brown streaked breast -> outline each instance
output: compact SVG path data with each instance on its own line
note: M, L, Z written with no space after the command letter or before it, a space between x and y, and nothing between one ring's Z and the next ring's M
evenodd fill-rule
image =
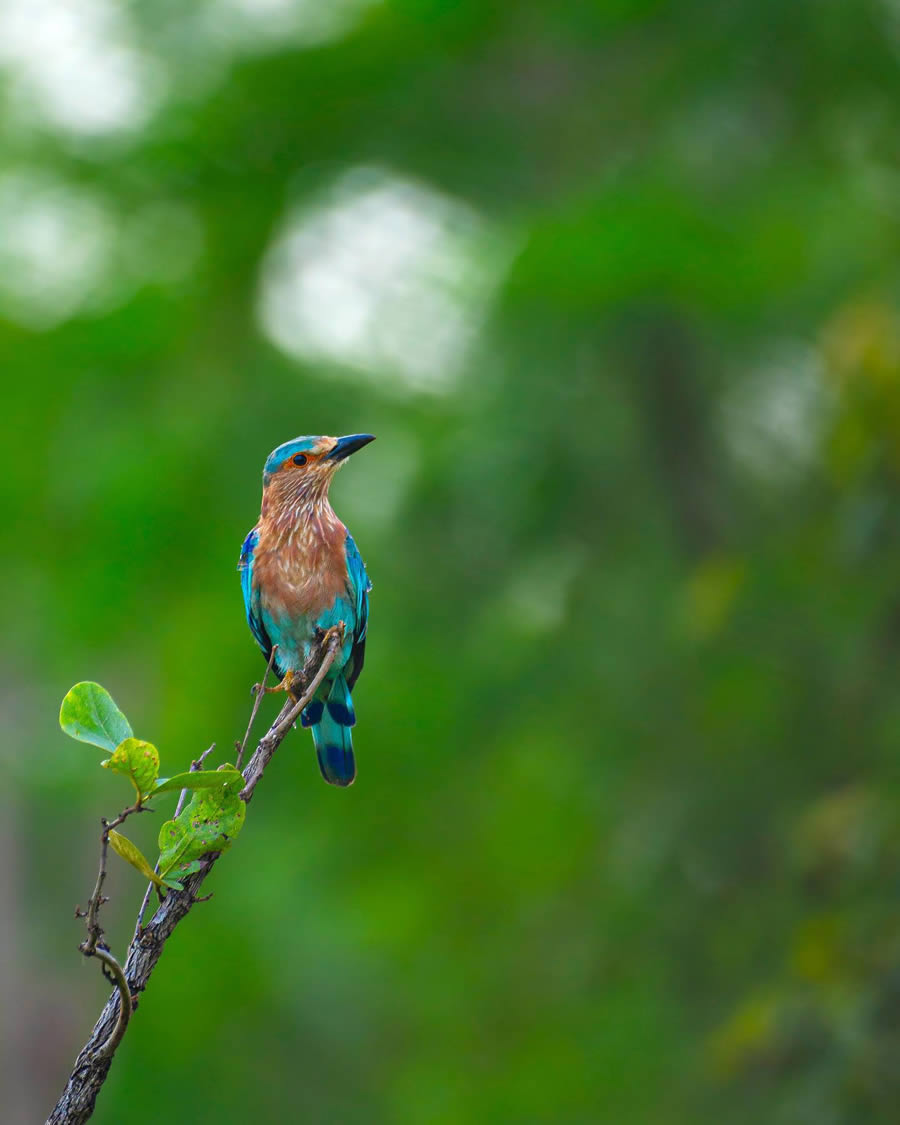
M273 616L304 617L314 618L332 607L336 598L346 593L347 581L345 542L346 530L335 516L334 521L309 520L286 533L260 522L259 539L254 555L254 581L258 587L262 602Z

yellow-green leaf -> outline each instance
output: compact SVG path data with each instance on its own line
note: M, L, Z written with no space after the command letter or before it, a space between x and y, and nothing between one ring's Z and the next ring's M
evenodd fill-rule
M160 888L164 886L163 880L153 870L149 863L136 845L127 838L114 830L110 830L108 835L110 844L115 851L142 874Z
M130 737L119 744L110 758L102 763L103 767L125 775L131 779L140 800L149 794L156 780L159 769L159 756L157 750L151 743Z

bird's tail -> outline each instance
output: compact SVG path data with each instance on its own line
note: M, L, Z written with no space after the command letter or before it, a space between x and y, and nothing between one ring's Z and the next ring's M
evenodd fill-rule
M343 675L339 675L328 686L328 695L323 699L315 699L305 708L300 723L311 728L321 772L326 781L336 786L349 786L355 779L355 763L352 746L351 728L356 721L350 693Z

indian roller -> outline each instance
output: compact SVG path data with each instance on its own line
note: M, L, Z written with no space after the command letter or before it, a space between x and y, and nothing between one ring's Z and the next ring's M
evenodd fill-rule
M355 720L351 692L364 664L370 584L363 561L350 533L331 507L327 493L332 479L347 457L375 439L371 434L340 436L300 436L277 447L265 461L260 518L243 542L238 566L249 627L268 662L276 645L273 666L281 682L275 690L291 690L293 677L302 670L317 635L342 621L345 626L344 642L315 696L301 714L301 725L311 729L322 776L332 785L349 786L356 778L351 733Z

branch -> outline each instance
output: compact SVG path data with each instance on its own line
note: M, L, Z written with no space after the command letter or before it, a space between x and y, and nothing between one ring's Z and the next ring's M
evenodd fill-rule
M114 1053L125 1033L132 1010L138 1006L132 999L144 991L166 943L178 924L200 899L198 892L217 859L219 852L204 856L202 869L184 879L184 890L167 894L146 927L137 927L123 968L107 950L94 944L90 952L82 946L82 951L100 959L113 975L117 988L107 1001L86 1043L80 1052L59 1101L47 1120L47 1125L81 1125L92 1116L97 1095L107 1076ZM289 698L276 719L259 743L243 773L245 785L240 797L249 801L269 762L304 707L309 703L337 656L343 642L344 626L338 625L329 630L311 652L302 673L293 682L308 685L300 699ZM118 820L105 824L101 842L101 872L105 878L105 858L109 830L122 821ZM103 878L99 878L92 900L97 897L94 919L100 904Z
M242 766L243 754L257 714L261 700L266 692L266 681L275 661L278 645L272 645L265 673L262 681L254 686L253 690L255 698L245 734L240 744L236 744L237 753L236 762L236 768L240 770Z
M265 768L286 734L312 699L336 657L343 642L344 629L342 624L327 631L321 649L321 664L310 682L308 672L310 661L306 665L300 678L308 687L297 701L289 700L267 734L260 741L243 774L245 785L240 795L245 802L249 802Z

